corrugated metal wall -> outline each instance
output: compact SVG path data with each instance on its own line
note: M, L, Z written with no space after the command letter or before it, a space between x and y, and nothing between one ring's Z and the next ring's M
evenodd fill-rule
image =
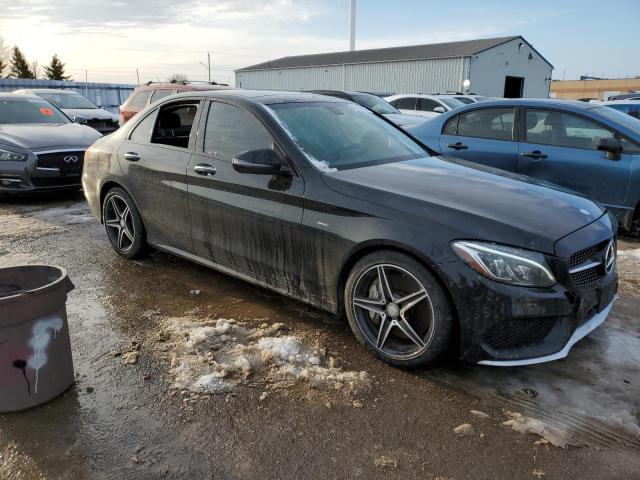
M404 93L427 93L444 92L448 90L460 90L463 77L464 62L462 57L454 58L353 64L250 71L240 71L236 73L236 85L241 88L254 89L301 90L324 89L351 90Z
M136 86L129 84L120 84L65 81L45 80L11 79L0 79L0 91L9 92L20 89L35 88L54 88L75 91L87 97L98 105L114 114L119 114L119 106L123 104Z

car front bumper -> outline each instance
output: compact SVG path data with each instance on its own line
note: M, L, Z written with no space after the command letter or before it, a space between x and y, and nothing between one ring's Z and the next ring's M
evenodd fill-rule
M46 191L81 188L81 177L84 152L86 147L71 148L62 150L51 150L35 153L29 153L29 157L26 161L16 162L0 162L0 194L16 194L40 191ZM62 161L60 165L48 163L40 165L37 154L42 159L48 155L62 156L75 156L76 160L73 164L66 164Z

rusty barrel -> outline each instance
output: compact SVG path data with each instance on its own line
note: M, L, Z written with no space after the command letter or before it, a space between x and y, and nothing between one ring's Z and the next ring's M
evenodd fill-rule
M10 412L24 410L47 402L63 393L75 382L66 309L67 295L74 287L64 268L44 265L27 265L0 268L0 412Z

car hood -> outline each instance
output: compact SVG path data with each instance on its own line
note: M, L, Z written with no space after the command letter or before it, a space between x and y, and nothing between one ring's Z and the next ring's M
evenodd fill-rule
M402 127L406 127L419 124L425 121L425 118L413 115L399 114L384 114L384 117L397 125Z
M84 117L86 119L90 121L93 120L107 120L111 121L114 120L118 121L118 117L103 109L68 109L66 108L62 110L66 115L72 119L76 116Z
M12 145L26 149L31 150L54 147L88 147L102 135L92 128L82 125L71 123L67 124L19 124L15 125L4 124L0 125L0 144L7 145Z
M604 214L604 210L589 199L528 177L494 169L479 168L474 164L449 157L435 156L426 158L351 169L325 174L324 179L329 187L342 193L395 210L412 218L418 217L427 220L426 228L446 228L456 237L497 242L552 254L557 240L593 222Z

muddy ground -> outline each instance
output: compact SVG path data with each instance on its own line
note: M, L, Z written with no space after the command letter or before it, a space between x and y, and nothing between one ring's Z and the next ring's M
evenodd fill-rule
M640 479L640 244L627 239L620 242L621 295L608 322L576 346L566 360L538 366L503 369L465 365L448 359L424 371L406 372L388 366L370 357L351 335L345 321L286 298L175 257L158 253L142 261L128 262L113 253L101 226L94 221L80 195L0 200L0 266L41 262L65 266L76 286L67 303L77 383L52 403L26 412L0 416L0 479L218 478L223 479L276 478L563 479Z

